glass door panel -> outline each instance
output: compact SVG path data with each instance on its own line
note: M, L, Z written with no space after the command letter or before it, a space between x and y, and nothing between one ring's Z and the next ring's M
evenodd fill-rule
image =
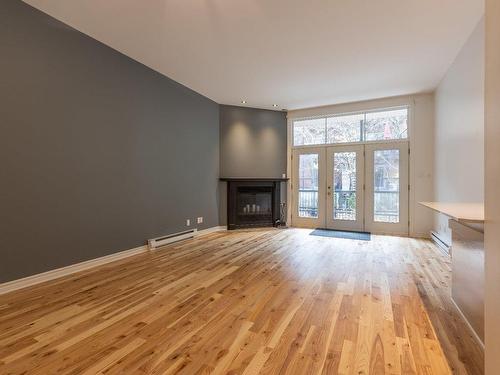
M373 219L375 222L390 223L399 223L400 219L399 201L400 189L399 169L400 149L390 149L388 150L374 150L374 165L374 215Z
M366 164L367 168L366 173L367 178L366 189L366 216L365 221L367 230L374 232L381 233L404 235L408 235L408 146L406 142L397 142L399 143L381 144L374 144L366 145Z
M327 151L327 214L326 227L333 229L358 231L363 230L363 177L364 171L363 146L337 146L329 147Z
M339 152L334 154L333 159L333 218L337 220L345 220L356 221L356 152Z
M325 188L324 190L325 181L324 170L325 148L308 148L306 149L297 149L293 151L293 159L292 202L293 207L292 214L292 221L294 226L315 228L324 226L325 210Z
M318 218L319 200L319 154L298 154L299 161L298 176L299 177L298 186L298 216L302 218Z

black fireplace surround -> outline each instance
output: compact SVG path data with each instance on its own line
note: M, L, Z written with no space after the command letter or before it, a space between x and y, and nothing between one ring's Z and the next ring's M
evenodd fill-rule
M228 178L221 178L222 181L227 181L227 227L229 230L236 229L257 227L276 226L280 225L280 210L281 182L285 181L288 179Z

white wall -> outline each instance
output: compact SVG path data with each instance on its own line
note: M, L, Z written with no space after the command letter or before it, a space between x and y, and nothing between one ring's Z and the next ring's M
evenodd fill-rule
M484 18L478 24L438 87L435 94L435 201L450 202L483 202L484 198ZM446 243L451 243L451 236L446 216L435 214L435 229Z
M500 47L500 2L496 0L486 0L486 80L485 97L486 101L485 154L485 213L486 217L485 234L486 291L485 296L485 305L486 375L495 375L499 373L500 363L500 305L500 198L499 190L500 182Z
M292 111L288 112L289 144L289 150L291 146L291 125L294 118L335 114L406 105L410 107L409 129L411 154L410 159L410 184L412 188L410 192L410 235L416 237L428 237L432 227L433 217L431 212L417 203L421 201L430 201L433 197L433 176L434 144L433 140L434 132L434 94L419 94L414 95L386 98L367 101L319 107ZM289 153L287 174L291 177L291 162ZM292 197L289 191L288 197ZM287 206L290 207L290 201Z

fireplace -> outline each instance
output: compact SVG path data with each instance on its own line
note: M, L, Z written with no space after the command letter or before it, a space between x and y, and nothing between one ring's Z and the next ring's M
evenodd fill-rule
M237 179L224 178L220 180L228 182L227 193L227 211L228 229L234 229L258 227L275 226L282 224L280 214L281 203L280 200L281 182L286 179Z

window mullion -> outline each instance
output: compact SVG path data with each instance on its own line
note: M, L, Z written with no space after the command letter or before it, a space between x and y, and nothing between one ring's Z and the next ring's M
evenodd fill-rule
M327 142L328 138L327 131L328 131L327 126L327 117L325 117L324 120L324 130L325 128L324 135L324 143L325 145L329 142Z
M366 117L366 113L364 113L363 116L363 118L360 123L360 134L361 142L364 142L365 138L365 127Z

